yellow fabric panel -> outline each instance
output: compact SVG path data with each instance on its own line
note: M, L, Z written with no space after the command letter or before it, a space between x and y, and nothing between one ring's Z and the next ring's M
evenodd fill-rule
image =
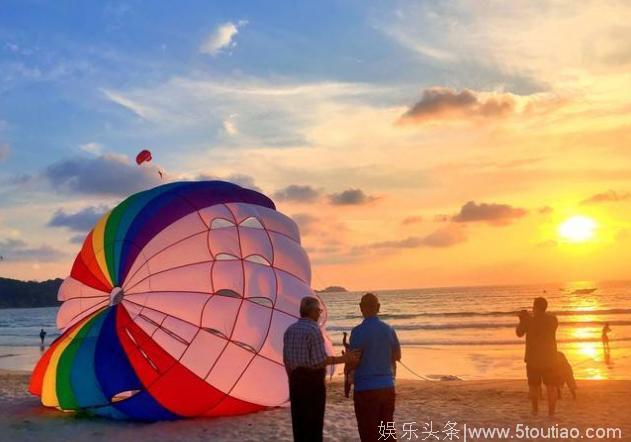
M64 351L81 329L83 324L74 329L57 347L52 354L43 379L41 401L44 406L55 407L59 406L56 390L56 380L57 366L60 358Z
M111 211L103 215L93 230L92 244L97 262L103 274L110 284L113 286L109 272L107 268L107 264L105 254L105 246L104 242L105 236L105 227L111 213Z

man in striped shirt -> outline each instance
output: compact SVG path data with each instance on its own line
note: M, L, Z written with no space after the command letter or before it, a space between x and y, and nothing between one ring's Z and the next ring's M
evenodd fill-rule
M309 441L322 441L322 434L326 396L325 383L325 366L331 364L353 362L357 362L359 358L359 352L348 352L341 356L328 356L325 351L324 340L318 324L318 320L322 311L318 299L314 297L306 297L301 300L300 311L301 318L287 329L284 335L283 359L288 376L294 440L298 442Z

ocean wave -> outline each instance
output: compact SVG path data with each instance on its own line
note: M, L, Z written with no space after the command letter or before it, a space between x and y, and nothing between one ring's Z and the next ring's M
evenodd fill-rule
M404 339L399 341L402 346L486 346L524 345L524 341L519 339L503 340L469 340L465 339L459 340L447 340L415 339ZM600 343L600 339L578 338L573 338L571 339L557 339L557 344L595 343ZM631 341L631 337L622 337L624 338L610 339L610 342L627 342Z
M392 326L396 330L406 331L427 330L448 330L471 329L508 329L516 327L517 322L505 323L507 322L473 322L465 323L448 323L426 324L402 324ZM600 321L561 321L558 325L574 328L578 328L601 327L604 323ZM333 331L349 331L353 328L349 326L329 325L326 330ZM626 326L631 325L631 320L608 321L610 326Z
M407 313L402 313L380 314L381 318L386 320L399 319L409 319L425 317L485 317L489 316L493 317L512 316L516 316L520 310L511 310L507 311L501 311L479 312L468 311L460 312L429 312ZM551 311L549 312L557 316L603 315L612 315L631 314L631 309L616 308L612 309L582 310L570 310ZM359 316L357 314L345 315L343 319L355 319Z

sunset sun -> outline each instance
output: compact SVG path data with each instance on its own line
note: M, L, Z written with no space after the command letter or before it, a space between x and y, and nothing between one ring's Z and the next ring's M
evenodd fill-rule
M592 219L584 216L574 216L569 218L561 224L558 229L559 236L564 240L569 242L578 243L588 241L594 237L597 226L596 222Z

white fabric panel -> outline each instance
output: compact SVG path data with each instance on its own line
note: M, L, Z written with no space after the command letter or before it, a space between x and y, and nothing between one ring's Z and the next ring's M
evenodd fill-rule
M64 301L70 299L82 297L108 297L109 293L101 291L86 285L70 276L68 276L62 283L59 289L57 299L60 301Z
M276 310L274 310L272 317L269 334L260 352L260 354L277 362L282 364L283 360L283 337L287 328L298 320L297 318L291 316Z
M313 296L313 292L310 286L306 284L302 281L290 274L282 271L277 270L276 274L278 282L278 294L275 307L277 309L296 316L299 317L299 307L301 299L306 296Z
M243 263L245 280L245 290L244 297L262 297L269 298L273 305L276 301L276 278L274 270L271 267L246 261Z
M138 314L140 314L142 307L131 302L126 301L124 297L121 303L124 307L132 320L134 320Z
M197 332L199 328L196 326L189 323L173 317L174 316L168 316L163 322L161 328L169 331L175 335L181 340L186 342L187 346L191 342Z
M158 328L152 336L152 339L169 354L176 359L179 359L186 349L188 345L181 342L170 335L160 328Z
M229 254L237 257L241 257L237 227L225 227L227 228L214 229L209 232L208 239L208 244L207 246L210 250L213 256L216 256L220 254Z
M271 264L273 263L274 255L268 233L264 230L246 227L239 227L240 240L241 246L241 253L244 258L251 255L259 255L263 257Z
M67 300L61 305L57 314L56 322L58 329L65 329L71 326L98 309L107 306L109 302L109 298L105 297L101 297L97 298L75 298Z
M144 257L141 253L136 259L134 265L137 267L134 269L132 268L125 278L122 287L124 291L130 288L136 288L134 287L143 281L148 281L150 274L149 267L144 261ZM136 263L142 263L141 265L136 265Z
M270 231L270 236L272 240L272 244L274 249L274 267L284 270L294 275L304 281L305 283L310 284L311 278L311 273L309 260L307 255L303 248L296 242L282 235Z
M143 317L147 318L152 321L158 325L160 325L167 315L165 313L147 308L143 308L140 314L142 318Z
M210 369L213 365L227 342L227 341L204 330L200 330L184 354L180 362L194 373L201 379L205 379Z
M286 402L289 398L288 382L286 373L284 367L275 363L260 357L256 357L252 362L231 392L231 396L246 401L266 406L278 406Z
M157 330L158 326L152 322L148 321L141 316L139 314L134 320L134 321L147 335L152 336L155 331Z
M149 259L156 254L168 247L194 234L207 231L208 229L197 212L194 212L176 221L165 228L161 231L148 242L143 249L144 255Z
M233 223L237 223L229 209L228 210L224 204L220 204L198 210L198 212L201 217L209 230L212 224L212 221L217 218L221 218L229 220Z
M300 243L300 236L298 227L293 220L279 212L266 208L260 207L258 212L262 215L259 218L267 230L279 233L292 239L298 243Z
M152 274L166 270L191 264L213 260L206 244L207 232L202 232L170 246L166 249L150 258L147 263Z
M199 325L201 320L202 313L204 305L211 295L210 294L181 292L153 292L148 295L144 305L158 311L167 313L171 316L178 318L193 324Z
M239 377L243 372L247 364L255 355L233 343L228 343L227 347L210 373L207 378L207 382L224 393L229 393L232 388Z
M259 210L262 207L260 206L244 203L228 203L226 205L232 213L235 221L238 224L242 223L246 219L251 217L258 218L262 216Z
M150 286L152 291L174 291L211 293L212 286L210 278L210 274L212 263L199 263L154 274L150 278Z
M244 291L243 282L243 266L241 260L231 260L227 261L222 260L218 261L215 261L212 270L212 278L213 288L215 292L224 289L228 289L233 291L242 296Z
M217 330L224 334L227 338L231 335L239 307L243 301L240 299L214 295L208 302L205 307L203 312L201 326Z
M258 352L261 348L268 332L271 318L272 309L249 301L244 301L239 312L231 340L241 342L248 345Z

